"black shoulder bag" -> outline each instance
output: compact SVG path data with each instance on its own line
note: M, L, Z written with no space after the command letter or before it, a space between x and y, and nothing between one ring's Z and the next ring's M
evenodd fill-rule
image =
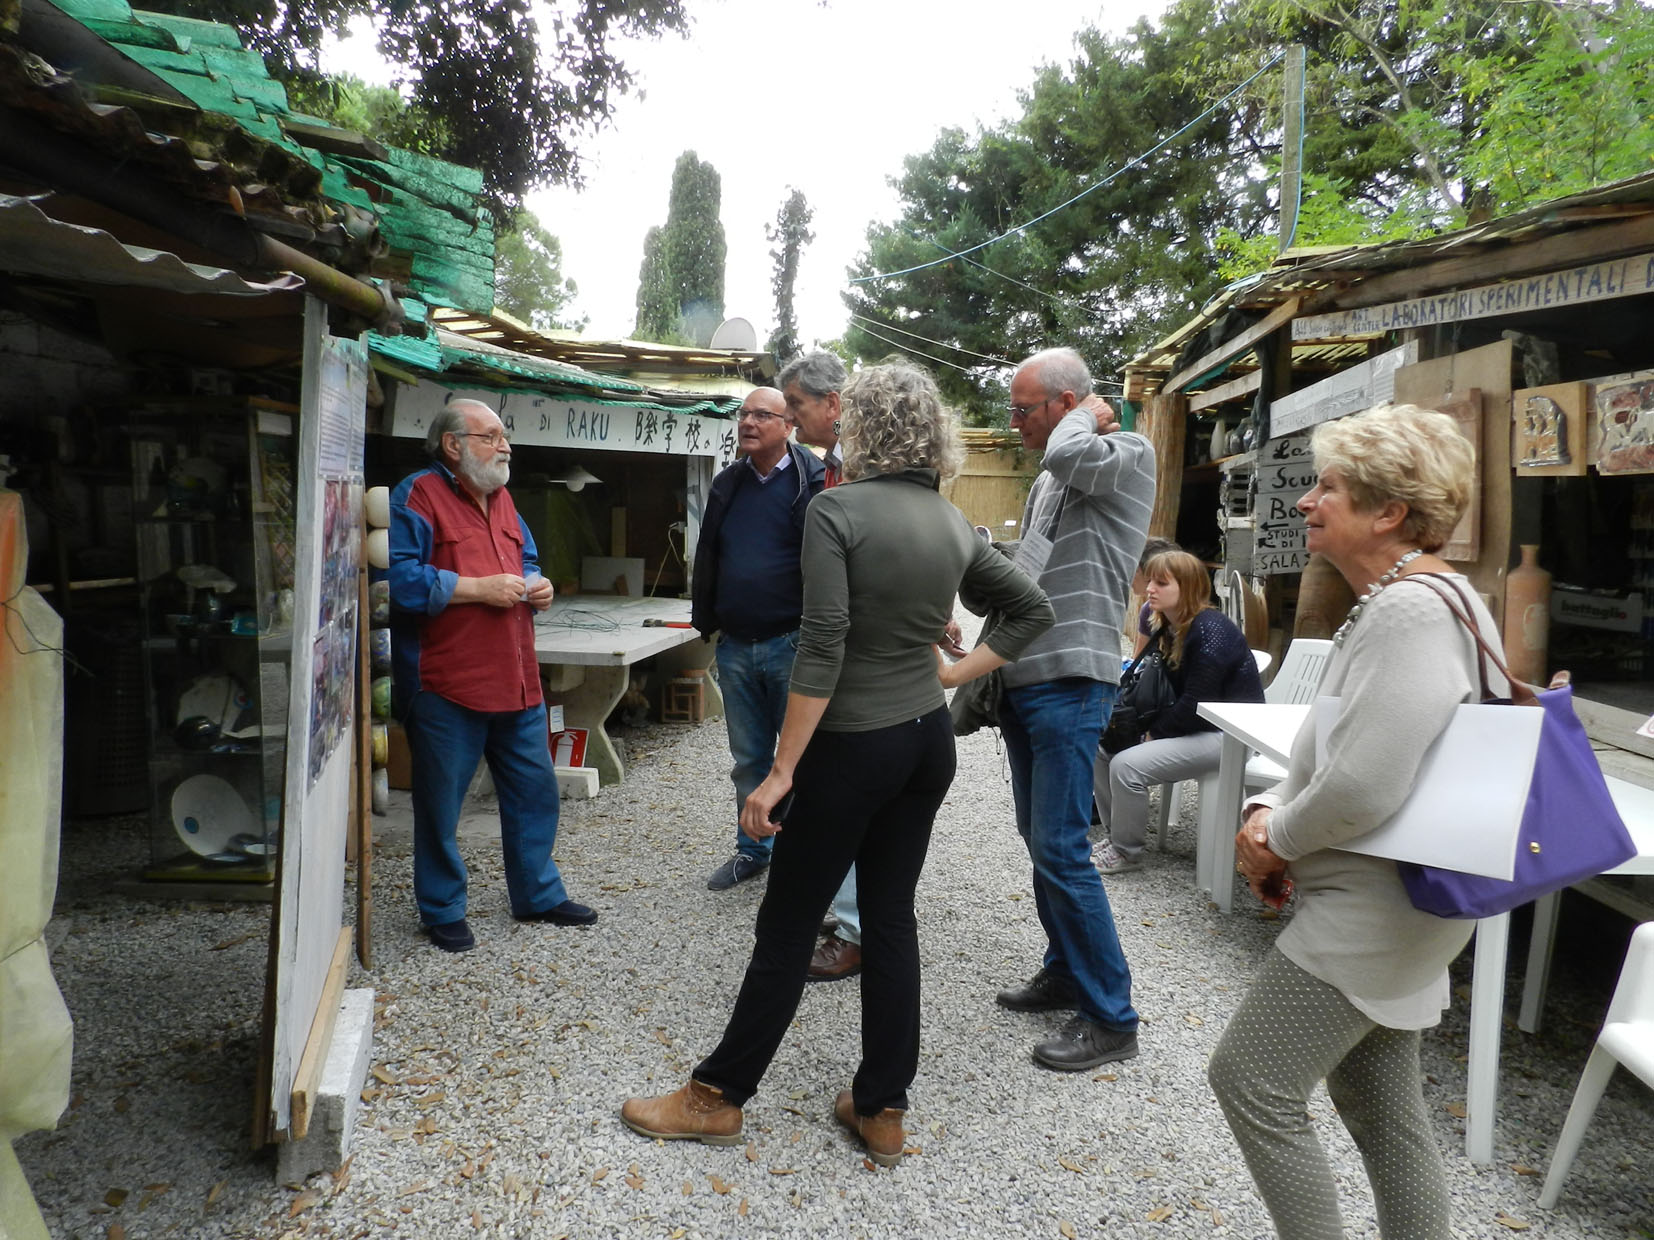
M1160 716L1174 706L1179 694L1164 656L1162 635L1149 643L1122 675L1119 694L1101 742L1103 750L1111 756L1141 742L1145 733L1150 732Z

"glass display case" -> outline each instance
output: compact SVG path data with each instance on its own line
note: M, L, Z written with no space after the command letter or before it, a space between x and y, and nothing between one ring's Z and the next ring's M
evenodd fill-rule
M146 879L266 882L274 877L284 783L294 578L294 468L297 407L266 400L217 398L148 405L132 414L131 432L138 573L142 599L145 682L150 742L151 860Z

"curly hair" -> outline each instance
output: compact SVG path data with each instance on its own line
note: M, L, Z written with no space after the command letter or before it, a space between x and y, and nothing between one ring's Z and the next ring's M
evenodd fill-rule
M955 418L944 406L935 383L926 372L908 363L886 363L865 368L850 376L842 390L843 413L841 433L846 480L916 468L935 468L944 482L958 473L965 454Z
M1195 555L1176 548L1159 552L1148 559L1141 570L1149 581L1172 581L1179 587L1179 599L1175 616L1156 612L1151 621L1151 632L1158 638L1169 625L1174 640L1166 661L1170 666L1177 667L1181 662L1188 630L1199 613L1211 607L1211 578L1205 566Z
M1430 553L1444 546L1469 504L1476 479L1473 448L1449 416L1411 404L1386 404L1318 426L1311 439L1317 471L1335 470L1344 481L1356 510L1371 513L1393 499L1408 508L1400 533Z

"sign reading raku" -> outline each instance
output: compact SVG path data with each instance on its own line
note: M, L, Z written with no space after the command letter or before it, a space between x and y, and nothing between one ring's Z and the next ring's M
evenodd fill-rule
M1259 576L1302 572L1309 560L1303 514L1296 507L1297 500L1314 487L1317 478L1308 431L1265 442L1256 465L1255 539L1252 573Z
M471 388L454 388L424 382L398 390L391 429L395 436L423 438L432 418L452 399L479 399L497 411L513 444L592 450L640 452L671 455L711 457L720 469L735 459L737 445L735 420L701 413L680 413L654 407L631 406Z

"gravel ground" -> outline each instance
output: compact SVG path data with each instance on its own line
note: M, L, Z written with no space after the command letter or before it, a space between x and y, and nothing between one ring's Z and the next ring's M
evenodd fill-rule
M849 1083L857 1057L859 988L854 981L812 986L760 1092L746 1109L746 1149L646 1141L622 1127L616 1110L627 1095L674 1089L722 1031L744 967L761 880L722 894L707 892L703 879L729 852L733 827L722 723L689 728L649 725L626 732L631 777L593 802L566 802L558 855L573 894L601 909L602 921L587 930L517 925L509 917L489 803L478 803L463 832L478 950L456 958L425 945L413 916L406 794L377 825L375 966L349 982L376 990L374 1062L348 1168L299 1186L275 1183L271 1154L249 1152L247 1137L266 947L268 906L148 903L110 890L142 862L143 832L132 823L73 823L66 829L54 966L78 1027L72 1104L56 1132L25 1136L17 1148L55 1237L455 1235L677 1237L845 1235L1037 1236L1268 1237L1271 1228L1203 1077L1208 1056L1276 929L1242 893L1234 916L1219 915L1192 886L1192 813L1138 872L1107 880L1144 1020L1139 1059L1072 1076L1040 1070L1027 1052L1061 1016L1013 1014L994 1005L993 991L1033 973L1043 947L1003 763L991 733L960 742L960 775L940 816L919 898L926 1022L909 1126L913 1154L896 1170L875 1169L830 1118L833 1095ZM1621 1072L1607 1094L1558 1212L1537 1210L1541 1175L1611 987L1627 924L1570 901L1544 1034L1532 1039L1507 1024L1495 1164L1474 1168L1462 1154L1469 957L1454 968L1460 1003L1424 1041L1426 1093L1446 1157L1459 1235L1654 1238L1654 1097ZM1361 1162L1322 1094L1313 1110L1342 1182L1350 1236L1377 1237ZM1523 953L1513 941L1508 1011L1514 1015Z

